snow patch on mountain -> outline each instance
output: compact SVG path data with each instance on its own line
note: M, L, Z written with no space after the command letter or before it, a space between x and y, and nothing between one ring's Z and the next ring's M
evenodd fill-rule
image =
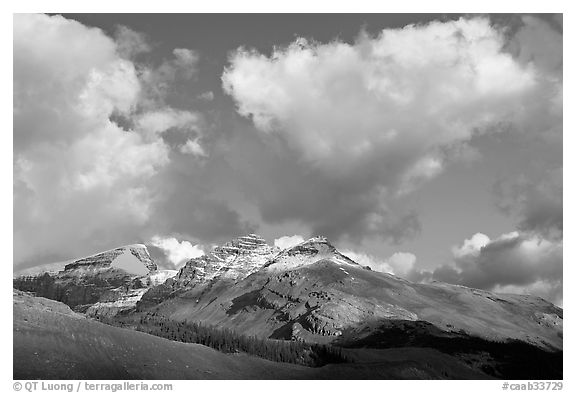
M249 234L251 235L241 236L219 247L215 247L210 253L190 260L180 270L175 278L179 286L188 286L217 279L226 279L234 281L240 280L257 271L275 256L280 250L276 247L270 247L262 237L255 234Z
M174 277L179 272L176 270L170 270L166 269L164 270L158 270L152 273L148 276L150 281L149 282L150 285L153 286L159 285L164 283L167 279Z
M309 239L297 245L282 251L273 259L264 266L267 271L272 272L290 270L303 266L312 264L325 259L329 260L339 265L348 266L359 267L359 265L351 259L342 254L324 237L318 236Z
M115 267L120 268L130 273L137 271L136 275L144 275L150 272L157 270L157 266L151 258L145 245L141 244L133 244L98 253L93 255L76 260L66 265L64 271L71 271L84 268L93 269ZM140 269L138 265L143 265L146 269ZM122 256L120 260L116 261L116 259Z

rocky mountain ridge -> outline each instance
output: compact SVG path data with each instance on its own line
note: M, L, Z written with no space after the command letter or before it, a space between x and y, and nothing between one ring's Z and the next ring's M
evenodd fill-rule
M153 310L175 319L201 321L253 334L282 339L294 339L323 343L359 337L363 328L370 332L380 321L396 320L428 322L441 331L448 333L463 332L488 340L519 340L544 348L562 348L562 310L543 300L529 296L495 294L485 291L439 283L417 284L388 274L372 271L341 254L325 237L315 237L277 253L258 269L254 266L250 274L236 276L234 280L227 280L225 274L214 275L209 279L196 273L197 260L192 260L172 279L147 291L138 304L139 311Z
M280 248L269 246L263 238L255 234L250 234L245 236L241 236L229 242L222 246L216 247L209 253L199 257L189 260L179 271L173 281L180 287L190 287L217 279L235 281L240 280L257 271L280 251Z
M151 272L152 272L158 269L157 265L151 258L145 245L141 244L135 244L121 247L99 253L73 261L65 266L64 270L67 271L88 267L93 268L106 268L111 267L115 260L120 256L128 252L131 254Z
M128 326L139 321L138 315L151 313L176 321L190 321L229 329L257 337L354 347L386 348L411 345L431 347L485 367L501 367L491 375L509 375L505 368L515 364L531 354L549 354L558 362L558 351L562 352L563 324L563 310L542 299L530 296L501 294L442 283L415 283L362 266L339 252L325 237L315 237L283 250L270 246L260 236L252 234L237 238L201 257L189 260L179 271L164 275L161 271L149 269L150 264L141 246L137 253L129 252L148 272L140 275L126 272L117 261L121 256L114 250L76 261L57 274L39 276L32 283L22 278L14 280L15 288L64 302L76 310L94 317L112 319Z
M84 312L89 315L105 314L112 315L122 311L133 309L149 287L156 285L175 273L171 274L166 271L160 270L149 254L145 245L141 244L133 244L109 250L76 260L66 264L61 270L51 269L45 272L38 271L34 274L15 277L13 281L14 288L35 293L36 295L60 301L68 305L77 311Z

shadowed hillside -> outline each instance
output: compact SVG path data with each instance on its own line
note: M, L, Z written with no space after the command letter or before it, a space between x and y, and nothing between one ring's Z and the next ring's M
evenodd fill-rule
M345 350L352 363L331 364L318 368L312 368L285 363L277 363L240 353L225 354L201 345L176 342L135 331L106 325L86 318L82 315L73 312L66 306L58 302L14 291L14 349L14 379L431 379L448 378L485 379L487 375L480 373L448 356L432 349L407 348L403 350Z

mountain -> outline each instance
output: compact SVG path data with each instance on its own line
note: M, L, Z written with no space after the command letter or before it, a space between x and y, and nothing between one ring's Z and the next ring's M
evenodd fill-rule
M269 246L263 238L254 234L250 234L233 240L220 247L216 247L209 253L200 257L189 260L180 270L175 278L174 283L183 288L193 287L196 285L216 280L238 281L257 271L267 262L279 252L278 248Z
M217 277L192 284L182 274L186 266L175 277L145 294L139 304L140 309L152 308L172 318L204 321L210 323L270 337L321 342L333 341L341 336L384 320L425 321L445 332L462 332L489 340L515 339L546 349L562 349L562 310L542 299L523 295L506 295L442 283L416 284L389 274L373 271L358 264L340 253L324 237L310 239L298 245L280 252L252 274L231 283ZM167 296L155 298L156 307L146 301L162 290ZM198 263L193 259L187 266Z
M59 264L51 264L44 272L38 271L24 271L25 275L16 276L13 281L14 288L35 293L36 295L60 301L79 311L92 315L105 314L111 316L119 312L135 308L136 304L149 287L158 284L177 273L173 271L160 270L151 258L145 245L139 244L134 244L116 248L66 263L61 269L55 268Z
M418 350L418 354L400 353L395 350L374 350L366 363L337 364L314 368L285 363L278 363L241 353L225 354L202 345L177 342L132 330L105 325L74 312L62 303L28 294L15 290L13 296L13 378L17 380L42 379L99 379L143 380L158 379L379 379L427 379L450 378L483 379L488 377L484 374L476 372L437 351L429 349ZM413 358L421 359L416 363Z
M361 266L349 258L342 254L332 245L328 241L325 237L314 237L302 243L281 252L264 265L267 272L278 272L291 270L320 261L325 259L342 266L342 268L349 266L359 268Z
M136 328L143 315L158 315L168 320L194 322L268 339L298 341L307 343L328 344L349 350L354 361L361 363L388 354L419 363L431 353L441 354L455 367L463 367L473 374L502 378L545 379L562 378L563 310L542 299L532 296L497 294L465 287L440 283L415 283L362 266L342 254L325 237L314 237L284 251L270 246L261 237L252 234L237 238L201 257L191 259L172 277L155 281L149 279L155 274L141 247L136 247L141 259L135 258L149 270L146 275L130 274L117 266L118 251L110 252L76 261L57 274L40 276L36 281L25 278L16 279L14 287L67 303L75 310L114 324ZM84 294L96 292L98 296L88 299L61 295L75 292L69 289L82 288ZM130 245L121 255L134 254Z
M308 368L286 364L280 364L243 354L227 355L202 345L179 343L131 330L109 326L92 320L72 311L68 306L55 301L37 297L15 290L13 295L14 367L14 379L214 379L259 379L263 376L284 379Z

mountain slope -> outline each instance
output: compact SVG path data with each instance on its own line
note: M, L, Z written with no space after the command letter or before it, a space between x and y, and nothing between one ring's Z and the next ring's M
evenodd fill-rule
M202 257L190 260L178 271L164 276L155 270L143 275L129 273L121 266L100 257L86 258L59 273L13 280L15 288L26 290L66 303L76 311L126 326L136 327L141 314L151 312L172 320L195 322L264 338L336 345L348 349L361 365L374 355L383 365L400 359L417 365L422 374L412 377L448 378L442 363L460 371L454 378L464 378L468 372L485 377L535 379L562 378L563 310L542 299L530 296L497 294L475 289L441 283L415 283L362 266L340 253L326 238L316 237L282 251L268 245L258 235L247 235L234 240ZM355 369L356 365L329 365L326 370L336 367ZM399 366L400 378L406 377L404 366ZM433 364L432 368L422 371L425 364ZM379 376L388 373L378 369Z
M201 345L175 342L132 330L113 327L93 321L71 311L69 307L55 301L31 296L15 290L13 295L14 379L233 379L369 379L462 378L479 379L488 378L485 374L477 372L446 355L434 350L423 349L387 350L374 350L368 353L367 361L330 365L315 369L291 364L273 362L243 354L224 354ZM350 350L350 357L357 357L357 351Z
M244 355L226 355L201 345L178 343L130 330L108 326L88 319L71 311L67 306L51 300L35 297L16 291L14 295L14 379L213 379L260 378L264 375L279 379L289 377L295 370L300 371L306 368L288 364L280 364Z
M176 278L146 293L139 304L139 309L153 308L171 318L195 320L268 337L323 342L334 341L346 332L349 336L356 330L383 320L427 321L443 332L460 332L491 341L519 340L546 350L562 350L562 310L541 299L529 296L494 294L484 291L446 284L415 284L388 274L369 270L344 257L324 239L312 239L304 243L282 252L257 272L233 284L216 280L181 289Z
M137 302L150 286L163 282L167 278L174 275L175 271L158 270L157 266L151 258L145 245L139 244L133 244L106 251L69 262L63 268L57 269L55 264L48 265L48 270L43 273L37 269L30 271L34 274L16 276L13 280L13 288L33 292L37 295L60 301L79 311L94 315L102 313L107 314L113 314L134 308Z
M259 236L254 234L250 234L233 240L220 247L216 247L209 253L200 257L189 260L180 270L174 282L179 288L193 287L197 285L215 280L238 281L257 271L280 251L278 248L272 247L266 244L265 240Z

